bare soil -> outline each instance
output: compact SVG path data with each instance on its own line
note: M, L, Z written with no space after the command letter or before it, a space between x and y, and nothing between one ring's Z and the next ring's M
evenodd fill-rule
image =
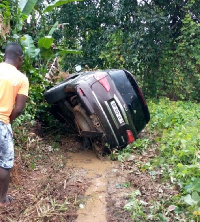
M130 193L139 188L142 194L141 198L148 204L153 200L158 200L163 198L167 198L176 192L167 185L161 182L159 175L154 178L144 171L141 170L137 162L144 163L157 154L151 150L141 155L136 154L131 155L125 162L111 161L108 155L100 159L97 158L91 149L83 150L79 138L75 136L64 137L59 141L59 146L56 151L48 138L40 138L33 134L26 147L24 153L16 149L17 155L14 168L12 172L9 192L15 199L9 207L0 209L0 222L14 221L21 222L40 221L45 222L49 221L86 222L127 222L132 221L130 212L124 209L125 204L128 202Z

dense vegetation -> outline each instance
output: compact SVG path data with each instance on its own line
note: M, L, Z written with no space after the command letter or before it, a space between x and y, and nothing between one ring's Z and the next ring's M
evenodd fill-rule
M162 0L142 1L91 0L79 1L74 2L70 0L49 2L40 0L28 1L21 0L18 5L16 1L3 1L0 6L1 16L0 14L1 34L0 43L3 50L7 41L19 41L24 46L25 54L24 72L26 72L34 86L31 90L31 99L33 103L40 98L44 90L44 77L55 57L59 58L61 68L65 71L74 71L74 65L79 64L91 69L97 68L101 69L108 68L124 68L132 72L140 83L146 96L158 98L162 96L166 96L174 100L186 100L199 101L199 97L200 91L199 87L200 57L200 41L198 37L200 34L199 23L200 15L199 11L200 5L199 1L193 0L178 0L166 2ZM38 107L34 107L32 110L36 111ZM41 92L40 97L37 92Z
M23 70L30 79L30 98L24 115L16 123L38 119L48 122L50 117L47 111L48 106L43 98L43 92L52 84L45 80L45 76L54 60L58 58L62 71L73 72L75 64L80 64L87 69L123 68L129 70L135 75L149 101L149 106L152 118L147 130L152 133L153 140L147 139L138 139L133 145L140 150L146 149L154 144L159 144L160 153L157 157L142 167L142 170L161 172L164 179L169 179L179 187L180 195L174 197L170 204L175 206L174 210L177 217L183 214L186 218L197 221L200 214L200 185L199 181L200 141L200 115L199 100L200 88L200 2L196 0L171 0L167 1L161 0L142 1L110 0L93 0L77 1L69 0L45 1L41 0L15 1L0 1L0 35L1 53L0 60L3 61L3 52L6 44L10 41L18 41L23 47L25 52ZM132 146L128 146L118 157L121 161L127 153L132 152ZM159 208L160 213L163 208ZM171 99L163 99L163 97Z
M148 1L126 1L122 0L118 1L112 0L107 1L101 0L97 1L88 0L75 4L65 5L61 10L59 17L59 21L65 24L63 31L68 46L75 48L80 47L82 54L78 56L67 56L65 60L65 66L68 70L71 64L81 63L95 69L96 65L99 68L124 68L130 70L137 78L143 86L143 89L146 95L156 97L167 96L173 99L194 100L199 101L199 95L200 93L198 85L199 79L199 34L199 21L200 17L198 9L200 6L198 1L183 1L179 0L171 1L156 0Z
M152 117L151 121L147 128L149 134L148 138L138 139L133 145L129 146L117 155L119 160L122 161L132 152L145 152L149 149L157 150L156 151L158 155L145 164L140 166L141 171L147 171L154 177L157 175L162 175L162 182L170 181L172 188L177 189L179 193L168 200L163 200L162 203L157 202L152 205L151 214L145 214L145 208L144 204L135 198L140 193L132 193L130 200L131 204L128 208L132 213L134 221L147 221L159 219L159 221L167 221L171 216L163 213L163 212L167 213L167 209L174 213L174 221L181 221L181 219L188 221L195 219L195 221L199 221L200 209L200 166L200 149L200 105L191 102L171 101L167 99L161 99L158 101L149 101L149 107L151 111ZM138 209L137 205L141 206Z

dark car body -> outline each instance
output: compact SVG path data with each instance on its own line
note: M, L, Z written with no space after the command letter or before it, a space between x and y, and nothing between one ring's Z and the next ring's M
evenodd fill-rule
M84 138L89 138L94 142L99 141L97 142L102 144L101 148L102 152L106 146L110 150L117 148L123 148L127 146L127 144L132 143L150 120L149 110L144 97L135 79L131 73L126 70L116 70L93 71L76 73L67 79L57 85L46 91L44 95L47 102L54 105L58 113L59 111L64 118L65 119L70 118L74 119L78 129L79 135Z

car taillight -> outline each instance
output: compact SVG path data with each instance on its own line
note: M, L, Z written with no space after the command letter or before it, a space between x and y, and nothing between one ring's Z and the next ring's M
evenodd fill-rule
M104 72L98 72L94 74L94 77L97 81L98 79L98 81L106 90L108 93L110 90L110 85L106 77L106 73Z
M127 136L127 143L129 144L135 141L135 139L132 132L130 131L132 130L126 130Z

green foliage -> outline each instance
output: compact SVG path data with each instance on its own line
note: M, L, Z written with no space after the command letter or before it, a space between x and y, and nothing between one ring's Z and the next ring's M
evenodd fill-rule
M144 202L139 200L138 198L141 194L139 190L136 190L131 193L129 202L124 206L125 209L131 212L131 217L133 220L134 221L138 222L143 221L147 221L147 216L143 207L144 203L145 204Z
M200 213L200 130L200 107L199 103L185 102L179 101L175 102L165 98L154 101L148 101L148 105L151 113L151 119L147 127L147 131L149 132L149 138L142 138L137 140L132 144L128 145L124 150L115 154L115 158L121 161L125 161L126 157L130 155L130 153L137 153L143 151L148 152L148 149L157 153L157 156L150 160L145 165L138 161L135 163L141 171L148 171L152 176L158 173L162 176L162 181L169 182L170 180L171 186L178 187L179 194L173 196L167 200L163 200L163 205L157 202L153 203L151 207L145 207L140 200L140 196L132 194L126 207L132 214L134 221L156 221L166 221L163 212L166 211L166 206L174 212L174 218L180 219L181 217L187 218L187 221L198 221Z
M1 44L5 41L6 37L10 31L10 22L11 10L7 1L2 1L0 4L0 44Z
M105 60L104 63L104 67L111 68L123 68L126 66L125 61L125 60L122 54L123 40L123 34L121 30L117 30L116 33L114 33L109 36L109 40L107 44L106 45L106 50L101 52L100 58Z
M45 13L48 12L52 11L55 7L58 7L63 5L67 3L70 3L76 1L84 1L82 0L56 0L54 1L45 8L43 12Z
M118 1L112 0L107 1L103 0L94 1L92 0L85 0L85 1L72 4L66 7L64 5L59 13L59 21L63 24L62 28L62 32L66 39L66 45L82 51L82 55L66 56L65 61L65 69L70 69L76 64L88 65L91 69L97 66L102 69L113 68L123 68L132 72L137 78L143 88L143 92L150 97L159 97L166 96L175 100L188 100L199 101L199 61L199 14L198 10L200 6L198 1L192 1L188 2L179 0L171 1L156 0L150 1L128 1L122 0ZM62 36L58 35L54 38L59 40Z
M8 24L9 23L9 19L11 15L11 10L9 6L9 3L6 1L2 1L0 5L0 14L3 16L4 20L3 22L6 24Z
M151 131L155 131L158 137L154 139L160 144L160 155L152 162L152 166L158 166L162 169L164 177L171 178L172 181L180 187L181 198L185 204L185 210L189 212L191 217L193 213L196 214L200 211L199 201L200 189L199 176L200 178L200 166L199 168L200 158L199 154L200 150L200 108L199 104L188 102L171 102L165 99L161 99L158 104L154 103L149 103L152 118L149 126Z
M58 22L52 21L52 25L47 28L43 25L45 14L40 14L39 23L36 19L44 6L35 4L39 1L32 0L26 1L20 0L19 5L17 1L7 2L8 1L2 2L1 6L3 14L2 21L0 19L0 23L5 22L7 26L4 26L8 29L7 33L3 33L2 36L4 39L0 38L3 48L8 42L13 41L20 43L22 45L24 52L24 60L22 68L22 72L23 72L28 76L30 84L29 96L29 100L25 111L24 112L25 115L21 116L17 121L21 123L25 121L31 121L35 119L39 119L45 122L52 120L48 113L49 113L49 106L44 100L43 94L46 89L50 84L45 79L45 75L48 71L48 67L50 62L62 51L62 53L69 53L74 52L78 53L76 50L72 51L58 47L53 48L54 39L52 36L57 29L58 25ZM56 1L57 3L62 2L62 4L67 3L67 1ZM56 4L50 8L52 9L58 6L58 4ZM1 60L3 60L3 53L1 56ZM26 20L29 15L29 22ZM33 10L37 9L37 13Z
M199 23L195 21L191 12L195 1L193 1L184 8L185 12L185 16L182 21L183 23L182 27L180 30L180 35L176 39L174 45L176 47L174 51L169 49L163 54L160 65L160 76L157 81L160 82L159 91L161 91L163 96L167 94L170 98L174 99L189 100L199 101L199 97L200 91L199 87L200 77L200 66L199 62L200 48L200 42L198 37L200 33ZM167 75L164 79L164 77L167 72ZM164 91L160 90L164 89Z
M50 49L54 40L51 36L46 36L44 37L39 39L38 44L39 47L41 48Z
M82 54L70 56L66 55L64 62L64 68L71 71L73 67L77 64L81 64L83 67L86 66L93 69L97 66L100 68L102 67L102 61L99 57L104 46L107 42L108 32L107 34L108 29L113 30L113 27L109 27L114 25L115 21L113 16L116 11L112 9L115 5L115 0L108 0L110 1L100 0L95 1L93 0L85 0L87 1L73 3L73 4L64 5L58 15L59 23L63 24L62 29L62 33L59 34L54 38L59 40L61 38L61 34L65 37L67 47L73 49L82 51Z
M19 3L19 8L20 8L22 13L28 16L29 16L32 11L33 11L34 7L36 4L38 0L27 0L29 1L25 0L20 0Z
M27 59L35 59L38 55L40 51L40 49L36 49L35 44L34 46L34 42L31 36L27 35L25 35L21 37L21 45L24 46L24 50L26 55L27 55Z
M132 153L136 151L141 153L149 147L152 142L149 138L144 138L142 139L138 139L134 142L131 144L127 145L124 149L120 150L117 149L112 151L112 153L110 155L110 159L113 160L117 160L121 162L126 161L126 160L130 155L130 153Z
M167 219L163 213L162 210L162 203L154 202L152 202L150 207L149 208L147 213L147 207L149 204L141 199L140 197L142 196L140 190L135 190L130 194L128 203L123 208L131 212L131 218L135 221L137 222L154 221L166 222L167 220ZM172 207L174 206L172 205L171 205ZM167 216L167 213L166 214Z
M51 29L48 34L48 36L52 36L54 32L57 28L58 24L58 21L56 21Z

